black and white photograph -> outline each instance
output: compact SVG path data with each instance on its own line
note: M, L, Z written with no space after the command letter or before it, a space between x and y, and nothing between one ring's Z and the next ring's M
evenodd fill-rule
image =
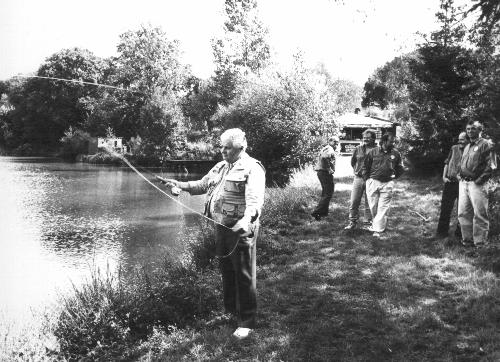
M87 0L1 0L0 15L0 361L382 361L500 361L500 355L500 91L500 0Z

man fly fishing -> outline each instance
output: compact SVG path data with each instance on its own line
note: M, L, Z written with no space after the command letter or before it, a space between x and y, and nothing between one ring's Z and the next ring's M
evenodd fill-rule
M255 326L255 318L257 305L256 298L256 242L259 225L259 219L264 200L265 186L265 170L261 163L246 153L247 143L245 134L241 129L236 128L226 130L220 137L223 160L215 165L202 179L196 181L182 182L171 179L158 178L169 186L178 188L193 195L206 194L205 215L215 221L216 252L220 256L220 268L222 276L225 311L235 316L238 321L238 327L232 335L241 340L247 337Z

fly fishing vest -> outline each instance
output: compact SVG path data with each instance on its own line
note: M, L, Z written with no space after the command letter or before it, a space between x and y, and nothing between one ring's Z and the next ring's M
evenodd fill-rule
M239 219L244 216L246 208L245 192L246 190L248 177L252 168L256 163L263 168L262 164L255 159L245 154L228 169L230 166L224 161L220 162L213 167L209 174L212 174L208 183L208 188L205 206L205 214L213 213L213 216L222 216L222 218L235 219Z

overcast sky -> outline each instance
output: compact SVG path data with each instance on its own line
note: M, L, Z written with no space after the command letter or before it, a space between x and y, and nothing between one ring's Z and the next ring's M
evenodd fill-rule
M185 63L190 64L195 74L204 78L210 76L213 68L210 39L222 33L224 0L88 0L84 1L60 0L0 0L0 79L6 79L14 75L35 72L47 57L65 48L77 47L86 48L98 56L104 57L115 55L120 33L136 29L142 24L160 25L170 38L180 40ZM362 86L374 70L397 55L412 50L420 38L414 34L418 31L426 33L437 27L434 15L440 5L438 0L259 0L260 17L269 30L270 42L277 60L286 67L292 55L300 48L311 65L322 61L333 76L351 80Z

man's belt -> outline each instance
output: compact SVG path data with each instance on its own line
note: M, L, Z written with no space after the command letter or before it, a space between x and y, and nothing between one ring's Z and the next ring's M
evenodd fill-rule
M468 182L473 181L475 180L471 177L461 177L461 179Z

